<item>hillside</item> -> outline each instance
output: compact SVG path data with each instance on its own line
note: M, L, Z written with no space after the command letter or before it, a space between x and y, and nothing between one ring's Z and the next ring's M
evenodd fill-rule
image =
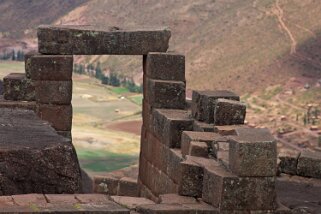
M2 14L4 4L10 4L12 9L17 12L18 16L28 21L29 16L22 16L26 12L12 1L3 0L0 5L0 29L7 29L14 31L10 28L24 29L21 25L31 28L43 22L61 24L92 24L118 26L156 26L163 25L168 26L172 29L171 49L185 54L187 59L187 75L188 89L211 89L228 88L239 93L252 92L272 85L283 84L291 77L309 76L308 81L315 81L321 77L321 13L321 6L317 0L264 0L260 1L254 0L177 0L173 1L157 0L112 0L104 1L100 0L82 1L69 1L69 7L56 13L52 12L47 18L43 14L33 13L27 26L23 24L7 26L9 21L2 18L11 16ZM97 56L93 57L80 57L76 61L89 62L94 62L101 58L106 69L130 76L134 76L136 80L141 79L141 62L140 57L124 57ZM40 11L46 11L47 5L38 3L37 7L44 8ZM55 2L56 10L64 5ZM28 13L35 11L26 6ZM35 16L44 18L36 21Z

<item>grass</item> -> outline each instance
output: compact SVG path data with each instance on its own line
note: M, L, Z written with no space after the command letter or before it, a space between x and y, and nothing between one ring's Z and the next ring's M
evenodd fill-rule
M121 94L129 93L129 90L127 88L119 87L114 87L110 90L114 93L122 95Z
M109 152L108 151L96 150L90 150L78 149L77 152L78 157L80 161L81 166L86 169L95 172L108 172L123 168L132 165L136 164L138 160L138 156L136 155L121 154Z
M131 96L128 98L136 104L141 106L142 104L143 99L143 95L139 94L141 95L137 95Z
M0 78L2 79L7 75L11 73L23 73L24 71L24 64L23 62L19 62L5 61L0 60Z

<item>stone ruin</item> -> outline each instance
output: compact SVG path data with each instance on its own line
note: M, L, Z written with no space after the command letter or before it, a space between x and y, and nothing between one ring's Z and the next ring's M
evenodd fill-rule
M186 100L185 55L167 51L171 33L167 28L138 30L84 26L39 26L38 31L39 51L26 56L25 74L11 74L4 78L4 98L1 102L0 132L1 136L0 195L14 195L10 198L0 199L0 209L3 201L10 201L3 206L8 210L35 211L30 204L37 206L36 211L45 213L50 211L77 213L160 213L225 214L232 213L239 214L292 213L289 209L278 203L276 192L277 154L276 141L267 129L250 128L244 125L246 106L241 102L239 96L229 91L193 91L192 100ZM71 141L72 115L72 85L73 55L143 55L143 124L141 134L141 149L139 163L139 174L136 186L125 180L102 179L99 183L104 183L106 190L100 191L110 195L137 196L131 199L114 196L108 199L105 195L81 194L81 173L76 154ZM20 194L39 193L28 197Z

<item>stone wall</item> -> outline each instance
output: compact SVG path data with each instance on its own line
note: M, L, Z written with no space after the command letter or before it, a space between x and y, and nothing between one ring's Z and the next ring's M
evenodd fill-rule
M192 101L186 101L185 56L179 53L167 52L169 39L171 34L167 28L134 30L130 29L91 27L93 26L42 26L38 29L39 53L30 53L26 58L26 74L11 74L4 79L4 97L6 101L25 101L33 106L38 116L49 123L61 135L71 138L72 120L72 79L73 55L107 54L122 55L143 55L143 76L144 96L142 107L143 123L141 135L141 148L139 164L138 190L134 189L132 195L138 194L159 203L140 207L137 211L144 213L252 213L288 213L287 208L282 208L277 202L275 187L277 168L277 158L276 141L267 129L254 129L245 126L246 106L240 100L239 96L229 91L193 91ZM295 171L307 176L317 176L310 172L316 168L309 168L304 164L295 164ZM123 194L128 190L122 190L119 183L133 183L122 179L115 186L114 194ZM25 103L19 106L28 108ZM195 199L197 203L189 203ZM171 200L178 204L172 205ZM105 192L111 194L109 190Z

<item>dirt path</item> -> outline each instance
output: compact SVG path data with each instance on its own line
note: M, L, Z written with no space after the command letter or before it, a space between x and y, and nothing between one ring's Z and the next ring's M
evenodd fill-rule
M291 41L291 49L290 53L293 54L297 53L296 52L297 41L296 40L292 33L285 23L284 12L280 5L280 0L276 0L275 7L272 11L276 16L277 17L280 24L282 28L288 35Z

